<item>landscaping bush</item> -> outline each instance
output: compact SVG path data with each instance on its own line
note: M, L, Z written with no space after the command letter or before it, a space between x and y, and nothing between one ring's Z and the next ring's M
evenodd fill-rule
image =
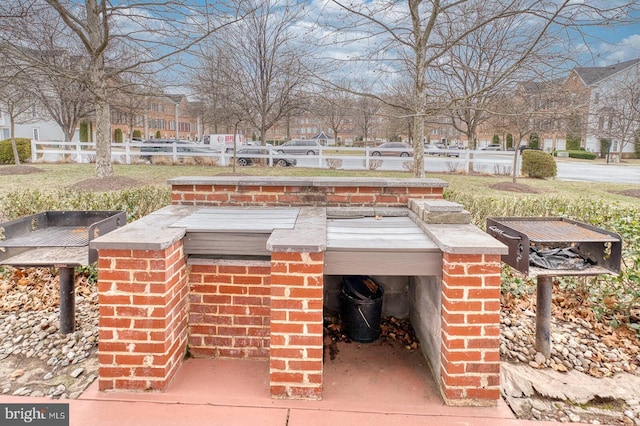
M141 131L139 130L134 130L132 136L134 138L141 138L142 136Z
M79 134L79 141L82 142L88 142L89 140L89 125L88 123L84 121L80 123Z
M522 154L522 171L526 176L534 178L551 178L557 176L557 169L555 161L552 155L536 150L525 150Z
M529 141L528 146L533 149L539 149L539 138L537 134L533 133L529 136Z
M570 158L583 159L593 160L597 158L597 156L595 153L583 150L573 150L571 151L558 151L554 154L557 156L557 152L567 152Z
M566 147L568 151L572 151L576 150L576 151L580 149L581 138L578 136L574 136L570 134L566 134Z
M45 192L38 190L21 190L7 194L1 202L0 207L0 213L9 220L49 210L121 210L126 212L128 220L135 220L147 215L160 208L170 204L170 190L168 189L150 186L103 193L76 191L67 189L53 192Z
M606 139L600 139L600 151L601 157L606 157L606 156L609 152L611 145L612 145L610 140Z
M122 143L123 141L123 134L122 129L118 128L116 128L114 132L114 142L118 143Z
M13 152L11 139L8 139L0 141L0 164L15 164L15 161ZM16 138L16 145L20 161L23 162L31 158L31 141L26 138Z

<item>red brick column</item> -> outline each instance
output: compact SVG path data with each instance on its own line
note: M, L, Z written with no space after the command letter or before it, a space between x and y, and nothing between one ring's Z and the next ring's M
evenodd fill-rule
M500 255L464 254L455 254L443 253L442 307L441 392L449 405L495 405L500 397L500 354L499 350L500 338Z
M182 249L182 240L163 250L142 250L108 249L99 250L99 279L98 283L99 299L99 390L165 390L184 358L187 338L187 322L186 303L187 297L186 264Z
M270 313L270 290L271 266L269 261L220 260L207 264L191 264L189 275L189 353L196 357L211 357L269 359Z
M321 399L322 393L323 359L323 275L324 253L273 252L271 260L271 328L270 351L270 395L275 398L308 399Z

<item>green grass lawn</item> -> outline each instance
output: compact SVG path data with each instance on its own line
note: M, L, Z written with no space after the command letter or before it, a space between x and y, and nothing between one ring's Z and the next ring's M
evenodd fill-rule
M493 197L516 200L522 197L565 197L573 199L587 197L637 206L638 198L620 195L619 192L628 189L638 189L638 185L581 182L519 178L517 182L538 190L539 194L524 193L491 189L492 185L503 182L512 182L509 176L488 176L436 173L427 173L426 178L439 178L449 183L448 189L460 193L484 193ZM54 190L63 189L83 180L95 177L94 164L33 164L43 172L20 175L3 174L0 180L0 195L27 189ZM154 186L165 186L168 179L180 176L210 176L233 173L232 167L223 167L180 165L114 165L115 174L135 179ZM410 172L354 171L300 168L274 168L253 166L236 168L236 175L277 176L344 176L361 177L365 176L378 177L411 178Z

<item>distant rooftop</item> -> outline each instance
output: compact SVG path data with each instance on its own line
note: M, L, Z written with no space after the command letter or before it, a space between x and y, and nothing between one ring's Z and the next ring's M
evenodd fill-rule
M592 85L617 73L640 62L640 59L636 59L604 67L578 67L574 68L575 72L577 73L587 86Z

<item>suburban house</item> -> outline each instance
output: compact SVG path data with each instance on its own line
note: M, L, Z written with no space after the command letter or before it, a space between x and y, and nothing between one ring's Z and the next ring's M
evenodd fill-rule
M583 136L583 146L586 150L596 152L600 151L600 139L606 139L612 142L611 152L619 152L623 155L634 153L634 135L640 128L640 113L637 109L640 92L640 59L636 59L609 66L601 67L576 67L569 74L566 85L574 89L575 93L585 97L586 102L583 119L586 124Z

